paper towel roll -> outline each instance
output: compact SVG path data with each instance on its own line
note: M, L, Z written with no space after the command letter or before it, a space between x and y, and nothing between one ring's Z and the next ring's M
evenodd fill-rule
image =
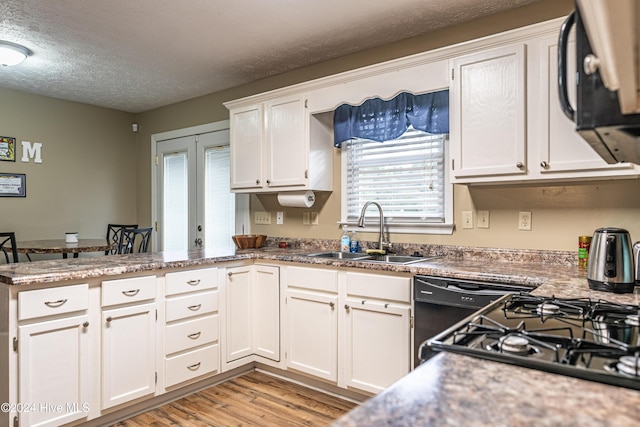
M278 201L281 206L290 207L299 207L308 208L314 205L315 199L315 195L313 191L298 191L296 192L288 192L278 193L277 197Z

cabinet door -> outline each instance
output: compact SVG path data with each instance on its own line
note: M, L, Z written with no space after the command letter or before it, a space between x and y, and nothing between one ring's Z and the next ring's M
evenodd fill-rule
M303 95L295 95L276 99L266 102L266 132L268 152L268 161L267 184L268 188L291 186L303 186L307 185L308 165L308 157L309 145L307 135L306 114Z
M252 338L251 327L252 323L251 302L251 279L252 266L227 269L227 274L225 294L226 314L226 362L230 362L237 359L248 356L252 354Z
M22 326L18 327L19 343L19 402L26 405L24 411L18 414L21 426L57 426L84 418L88 415L89 385L92 381L88 367L89 355L88 327L88 315L81 315Z
M103 366L102 383L102 408L105 409L155 392L156 356L156 309L155 302L102 311L103 328L102 333L102 362Z
M253 345L255 354L278 362L280 358L280 298L279 267L255 265L255 280L253 292Z
M526 69L525 44L510 46L492 49L456 58L451 61L452 79L450 87L451 125L451 138L452 176L454 182L464 182L466 177L517 175L526 174Z
M256 104L230 111L230 155L231 163L230 168L232 189L256 189L263 187L263 122L262 118L263 114L262 104Z
M536 166L542 175L548 178L553 177L567 178L592 177L606 175L615 175L636 173L630 163L607 164L576 131L576 124L567 118L560 108L558 89L557 51L558 53L557 37L550 37L540 40L540 55L539 68L540 88L533 88L541 97L541 106L535 111L541 113L540 158L540 163ZM567 72L569 98L572 105L576 106L576 87L575 83L576 67L576 56L575 41L570 40L568 47Z
M288 334L287 358L287 367L319 377L333 382L337 382L337 296L296 290L287 290L286 322Z
M380 392L405 375L410 371L410 307L351 299L347 299L345 307L346 314L345 337L345 376L347 385L355 388L374 393Z

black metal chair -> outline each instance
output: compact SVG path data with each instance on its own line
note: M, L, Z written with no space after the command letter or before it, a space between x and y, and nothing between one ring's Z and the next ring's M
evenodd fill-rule
M122 254L141 253L148 252L149 248L150 240L153 229L152 227L146 228L125 228L127 227L121 229L121 237L117 253Z
M15 232L0 232L0 249L4 254L7 263L15 263L19 262L16 240L15 236ZM14 261L10 261L9 252L10 252ZM12 246L8 249L8 245Z
M107 233L106 238L107 242L113 245L111 250L105 251L105 255L114 254L119 254L119 247L121 239L121 230L124 228L138 228L138 224L108 224L107 229Z

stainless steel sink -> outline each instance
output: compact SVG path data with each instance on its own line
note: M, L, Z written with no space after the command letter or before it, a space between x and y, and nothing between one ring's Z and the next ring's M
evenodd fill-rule
M314 257L332 259L357 260L370 259L372 258L369 255L361 253L354 253L335 251L326 251L328 252L323 252L308 254L309 257Z
M409 264L424 261L435 258L436 257L420 257L404 255L376 255L365 261L386 263L395 264Z
M308 254L309 257L315 257L328 259L347 260L382 263L397 264L409 264L429 260L437 257L419 257L404 255L369 255L362 253L353 253L334 251L326 251L328 252L323 252Z

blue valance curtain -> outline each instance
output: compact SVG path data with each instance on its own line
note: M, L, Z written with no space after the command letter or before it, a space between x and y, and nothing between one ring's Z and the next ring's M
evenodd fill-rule
M343 142L353 138L360 138L378 141L384 141L396 139L406 132L410 125L419 130L434 134L442 134L449 133L449 94L447 90L419 95L404 92L390 100L386 101L377 98L368 100L358 106L353 106L346 104L339 106L334 113L334 145L339 148Z

